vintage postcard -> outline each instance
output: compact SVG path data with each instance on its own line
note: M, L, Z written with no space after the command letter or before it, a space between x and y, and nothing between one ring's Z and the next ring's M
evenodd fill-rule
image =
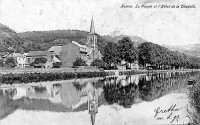
M200 1L196 0L0 0L0 125L196 125L200 124L200 9Z

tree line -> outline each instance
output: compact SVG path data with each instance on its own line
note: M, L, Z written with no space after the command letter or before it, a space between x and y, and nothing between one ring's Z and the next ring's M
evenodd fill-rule
M110 42L104 47L103 61L108 65L112 66L113 65L117 65L123 61L127 63L132 63L136 61L137 60L140 66L144 67L145 68L150 67L156 69L171 69L188 68L192 68L190 69L196 68L200 68L200 58L192 56L176 51L171 51L168 49L159 45L150 42L146 42L139 44L136 48L134 45L134 41L133 41L128 37L124 37L123 39L118 41L118 43L114 43Z

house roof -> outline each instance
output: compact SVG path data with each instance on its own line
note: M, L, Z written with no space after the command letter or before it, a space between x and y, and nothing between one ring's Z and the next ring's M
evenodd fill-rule
M53 58L53 62L61 62L55 55Z
M56 55L60 55L61 50L62 52L62 47L64 46L53 46L47 50L50 52L53 51Z
M46 56L51 53L48 51L30 51L27 55L27 57L33 57L42 56Z
M27 56L28 53L24 53L23 56Z
M8 57L25 57L20 53L12 53L7 56Z

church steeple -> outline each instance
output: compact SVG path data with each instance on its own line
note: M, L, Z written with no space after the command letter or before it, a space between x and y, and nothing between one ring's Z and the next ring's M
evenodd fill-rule
M95 32L94 24L93 17L92 15L92 17L90 29L90 33L94 34Z

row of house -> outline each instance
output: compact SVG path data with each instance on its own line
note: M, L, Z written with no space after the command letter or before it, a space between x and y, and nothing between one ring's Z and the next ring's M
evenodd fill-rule
M47 59L47 62L44 64L38 64L33 66L36 67L52 68L54 63L62 63L62 67L71 67L73 66L73 62L75 62L77 58L81 58L82 59L89 65L96 59L101 59L102 55L101 54L98 50L97 41L97 35L95 32L94 23L92 18L91 23L90 32L88 33L87 38L86 45L82 45L75 41L69 42L62 46L53 46L46 51L31 51L28 53L20 54L22 53L7 53L3 55L1 55L1 58L5 59L8 57L14 57L17 63L17 68L23 68L30 67L30 64L34 62L36 58L38 58L43 57Z

